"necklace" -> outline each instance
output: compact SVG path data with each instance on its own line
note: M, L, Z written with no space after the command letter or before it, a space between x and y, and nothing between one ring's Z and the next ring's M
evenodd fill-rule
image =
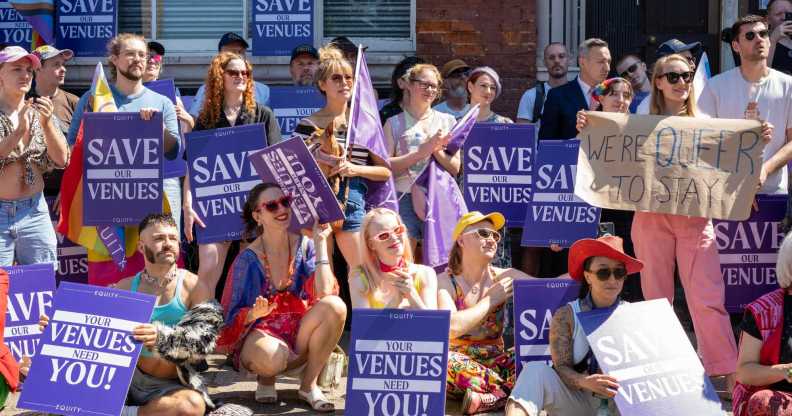
M268 257L265 253L263 239L261 243L262 248L261 253L259 256L265 269L266 275L277 292L282 292L288 289L292 285L293 281L292 277L294 273L294 259L291 250L291 244L287 236L286 248L289 254L288 261L288 267L286 283L283 287L279 288L275 285L274 277L271 270L271 266L269 262Z
M155 277L150 275L146 269L141 273L141 277L148 285L156 287L162 289L168 286L168 284L172 281L176 274L178 269L174 267L174 269L161 278Z

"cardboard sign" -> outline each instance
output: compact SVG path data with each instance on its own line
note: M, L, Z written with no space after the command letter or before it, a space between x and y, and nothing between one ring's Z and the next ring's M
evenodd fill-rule
M4 333L4 341L18 363L23 356L34 357L38 348L41 334L38 324L41 314L52 316L52 300L55 289L55 272L52 263L4 267L9 275L9 290Z
M83 221L85 225L137 225L148 214L162 212L163 121L161 112L156 112L149 121L141 119L139 113L85 113L84 118L84 140Z
M549 332L553 314L562 306L576 298L580 288L579 282L569 279L552 278L554 279L545 279L515 280L513 301L514 319L515 358L518 375L525 364L536 361L551 363L549 340Z
M326 99L315 87L277 86L275 87L270 87L270 95L269 104L275 115L280 128L282 137L286 138L290 137L298 122L302 119L320 110L325 105Z
M0 0L0 42L12 46L19 46L28 50L32 43L32 31L31 26L26 20L8 1Z
M442 311L386 309L382 310L364 309L353 309L346 402L346 409L356 409L356 415L417 415L440 416L445 414L447 362L448 358L450 311Z
M57 290L54 301L54 312L42 337L36 358L33 362L23 391L17 404L18 408L68 415L119 415L124 404L129 386L142 345L132 339L131 331L140 324L149 322L156 300L154 296L117 289L63 282Z
M497 211L505 216L509 227L522 227L525 217L525 204L530 201L532 192L532 172L535 153L535 125L498 124L486 123L475 125L466 140L464 146L464 185L463 190L465 202L470 211L480 211L485 214Z
M284 192L293 198L291 205L292 215L290 227L293 231L306 228L312 228L315 222L322 224L334 222L345 218L336 197L316 162L303 141L297 137L279 143L260 151L252 153L248 156L263 181L278 184Z
M77 57L104 57L107 53L106 45L108 41L117 34L117 0L76 1L72 0L57 0L55 26L57 48L62 49L67 48L73 50Z
M780 223L786 214L787 195L758 195L756 199L759 210L752 210L750 217L744 221L713 221L716 243L719 253L721 268L726 290L725 308L732 313L741 313L747 305L766 293L778 289L776 266L778 251L785 235L780 231Z
M265 148L267 144L265 125L259 123L226 128L198 131L187 134L187 149L193 209L205 224L206 228L196 226L197 241L202 244L240 239L244 230L244 225L241 217L248 193L255 185L261 182L253 164L248 159L249 154Z
M577 136L581 139L575 188L575 194L592 205L604 208L683 215L720 219L741 220L748 218L757 187L765 144L761 136L761 126L757 120L736 120L683 117L633 116L617 113L587 112L588 127Z
M58 241L57 248L58 267L56 273L56 282L67 281L78 283L88 283L88 273L87 252L85 248L72 242L67 238L61 234L56 232L56 236ZM50 213L50 218L54 227L56 227L60 212L54 209L55 197L46 197Z
M187 166L184 155L186 150L186 146L181 146L179 155L173 159L169 159L165 158L163 162L163 178L173 178L186 176ZM145 87L153 91L170 99L174 106L177 105L177 90L173 79L164 79L145 83L144 84ZM177 122L180 132L181 134L181 123Z
M531 201L527 205L522 237L522 246L547 247L554 243L566 248L578 240L584 238L595 238L597 234L601 210L586 203L574 195L574 185L580 140L543 140L538 143L538 154L535 160L534 171L534 193Z
M290 1L270 0L253 0L251 4L253 21L253 56L290 56L293 49L301 44L313 44L314 23L313 19L314 7L314 0L294 0Z
M636 303L625 303L613 308L605 308L577 314L602 372L616 378L619 385L615 401L622 416L667 415L722 415L721 403L696 353L666 298Z

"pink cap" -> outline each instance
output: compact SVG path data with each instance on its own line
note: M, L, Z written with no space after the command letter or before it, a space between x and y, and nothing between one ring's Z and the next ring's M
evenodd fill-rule
M27 52L24 48L17 46L9 46L0 51L0 63L13 62L26 58L29 59L34 70L38 69L42 66L39 59L36 55Z

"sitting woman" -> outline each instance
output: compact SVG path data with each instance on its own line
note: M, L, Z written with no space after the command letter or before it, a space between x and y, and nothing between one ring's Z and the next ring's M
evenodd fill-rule
M385 208L375 208L367 213L362 222L360 249L362 264L350 272L350 294L353 307L378 309L387 308L428 309L437 309L437 276L432 268L414 263L405 226L396 212Z
M330 266L326 241L331 231L328 225L315 225L312 239L287 231L291 219L290 196L284 194L279 185L263 182L250 190L243 212L248 234L257 233L258 237L235 259L225 285L222 301L226 325L217 346L229 350L235 370L244 369L258 375L258 385L255 396L256 401L267 403L276 402L275 377L287 370L297 369L304 365L298 395L316 411L329 412L334 410L334 404L327 399L317 385L317 378L341 336L346 316L346 306L337 295L338 287Z
M498 231L504 226L505 220L502 214L496 212L484 215L476 210L463 215L453 230L452 238L455 242L450 252L448 270L438 277L438 309L451 310L450 333L450 349L448 361L447 386L448 394L454 398L463 398L462 409L464 414L474 414L496 410L503 407L514 383L515 369L513 350L505 351L503 338L505 304L512 297L512 280L531 278L519 270L496 268L492 263L501 236Z
M790 341L792 336L792 236L788 233L779 250L776 267L777 280L780 288L761 297L746 307L741 328L736 374L737 382L733 392L733 412L735 416L792 415L792 345Z
M641 271L643 265L640 261L624 253L622 239L611 235L595 239L583 239L574 243L569 250L568 267L570 276L581 283L580 294L577 299L558 309L553 316L550 328L550 350L553 363L553 368L542 362L533 362L524 366L510 397L506 412L506 416L538 416L542 410L551 415L595 415L602 404L602 398L614 397L619 387L614 377L602 374L594 358L583 330L577 318L577 313L600 308L607 308L621 302L620 296L626 276Z

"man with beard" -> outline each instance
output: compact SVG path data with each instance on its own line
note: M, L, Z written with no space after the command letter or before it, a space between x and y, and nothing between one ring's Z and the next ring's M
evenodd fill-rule
M544 63L548 73L548 81L544 82L538 81L536 86L526 91L522 96L519 105L517 115L517 123L539 123L544 105L545 99L551 89L567 83L568 63L568 51L564 44L557 42L551 42L544 48Z
M443 95L446 100L434 107L435 110L452 115L459 120L469 109L467 90L467 78L471 69L463 60L455 59L446 63L443 67L441 72L443 79Z
M626 54L618 62L616 66L617 75L629 81L633 89L634 94L629 109L630 113L635 113L638 106L645 98L649 96L652 88L651 83L648 77L646 64L635 54Z
M294 86L309 86L313 85L315 74L318 68L319 58L318 51L313 46L305 44L294 48L291 55L289 70Z

